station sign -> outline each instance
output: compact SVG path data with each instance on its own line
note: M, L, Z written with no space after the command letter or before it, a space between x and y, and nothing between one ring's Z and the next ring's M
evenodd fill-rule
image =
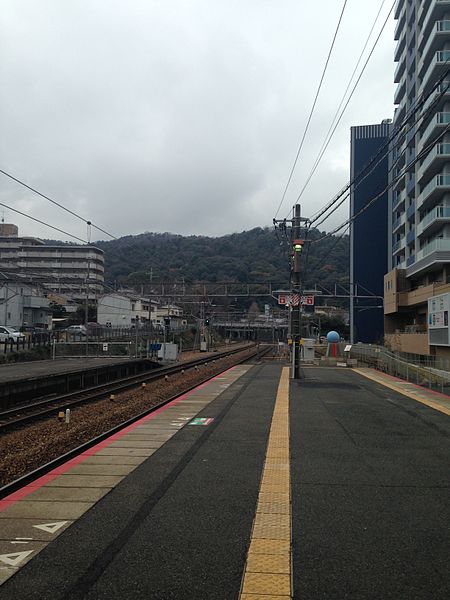
M446 346L450 346L450 322L449 318L450 308L450 293L446 293L432 297L428 299L428 339L429 345Z

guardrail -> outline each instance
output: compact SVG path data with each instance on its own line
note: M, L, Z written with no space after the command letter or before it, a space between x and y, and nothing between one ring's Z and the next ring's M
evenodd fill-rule
M450 395L450 378L449 361L444 359L437 361L435 357L420 355L402 355L392 352L381 346L376 346L357 344L352 346L350 353L350 358L358 359L358 362L409 382L432 389L439 392Z

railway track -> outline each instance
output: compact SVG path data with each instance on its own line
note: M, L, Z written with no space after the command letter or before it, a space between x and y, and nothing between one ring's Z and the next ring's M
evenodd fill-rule
M76 447L30 472L7 484L0 488L0 500L2 499L49 472L53 469L71 459L126 427L174 400L184 394L204 383L217 376L217 372L199 380L173 395L108 430L103 433ZM240 359L234 364L240 364L246 362L251 359L260 359L272 348L269 346L258 349L255 345L248 354ZM186 364L212 362L204 360L180 364L178 371L186 367ZM241 348L233 352L221 353L220 358L227 357L245 349ZM29 420L43 416L41 413L38 417L30 417ZM53 408L48 410L53 413L57 408ZM222 370L228 370L229 365ZM159 376L164 377L163 372ZM132 387L133 383L126 387ZM175 368L171 367L173 373Z
M176 374L186 370L198 368L204 365L246 350L246 348L241 347L236 349L218 353L211 357L197 359L171 366L159 368L152 371L132 376L74 392L42 399L0 412L0 433L12 429L25 425L38 419L47 417L58 412L107 397L114 394ZM245 360L258 354L258 349L254 346L247 348L251 351Z

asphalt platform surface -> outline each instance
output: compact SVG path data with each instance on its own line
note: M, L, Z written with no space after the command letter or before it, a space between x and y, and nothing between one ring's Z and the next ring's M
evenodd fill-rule
M448 600L450 596L450 417L346 369L304 368L302 381L291 384L290 411L294 598L304 600ZM184 427L0 588L1 600L237 600L248 547L281 366L266 364L252 368L203 409L199 416L216 418L208 427Z
M60 600L213 599L238 598L244 564L248 548L270 425L281 369L278 365L254 366L203 410L200 416L214 417L214 422L207 427L184 427L90 510L0 588L1 600Z
M62 373L76 372L83 371L113 364L128 363L133 361L125 357L120 358L64 358L24 362L20 362L11 364L0 365L0 383L19 381L26 379L43 378L49 375L56 375Z
M291 434L294 597L304 600L328 599L389 600L448 600L450 596L450 421L448 416L347 370L304 368L304 379L291 387Z

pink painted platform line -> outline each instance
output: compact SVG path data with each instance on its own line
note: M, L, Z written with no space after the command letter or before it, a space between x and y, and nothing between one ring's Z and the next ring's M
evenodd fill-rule
M236 368L231 366L231 368L217 375L208 381L203 383L140 419L134 423L111 435L111 436L88 449L79 455L71 459L13 493L0 500L0 512L18 501L23 499L27 496L77 465L83 462L86 458L95 454L143 423L152 419L162 412L186 399L199 390L207 386L218 378L232 371Z

